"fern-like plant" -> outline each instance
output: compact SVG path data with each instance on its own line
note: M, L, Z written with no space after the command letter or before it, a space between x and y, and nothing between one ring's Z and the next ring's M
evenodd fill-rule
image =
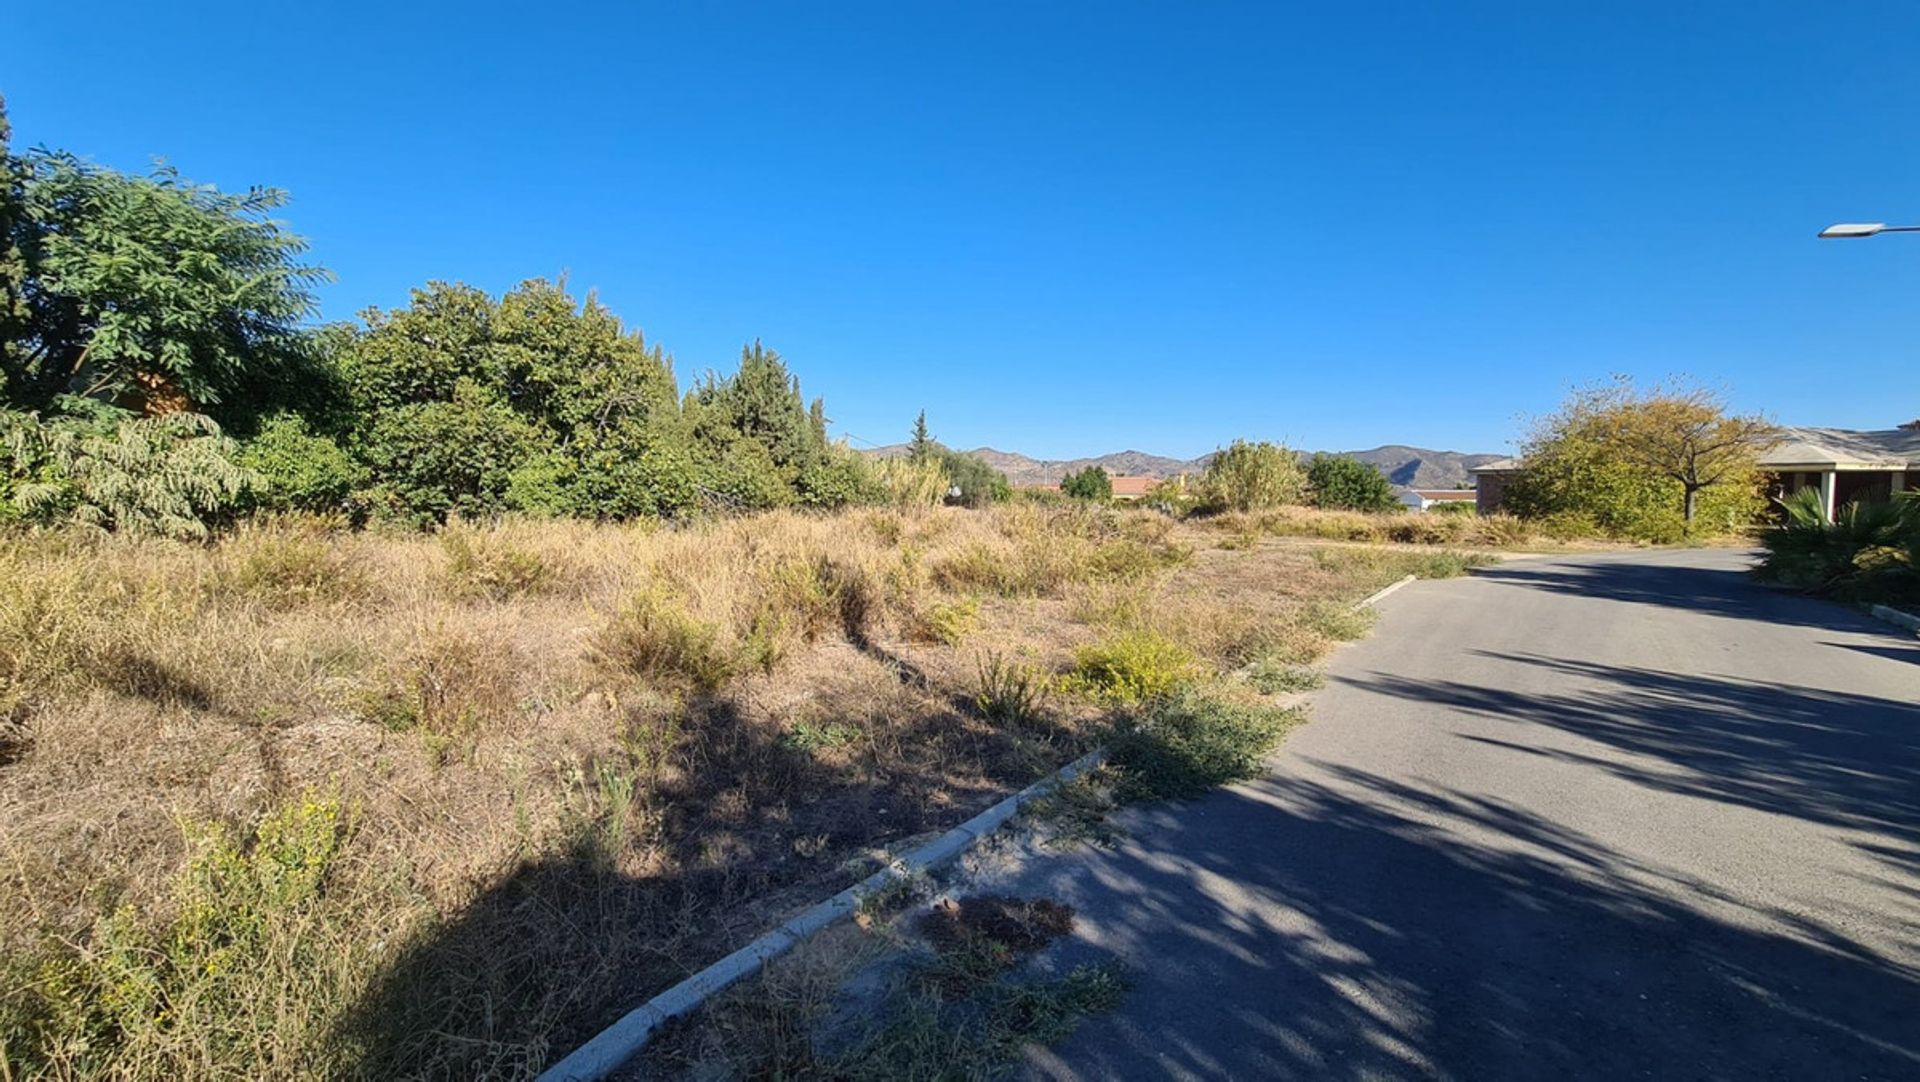
M207 537L213 519L231 508L258 482L256 473L234 463L238 448L208 416L183 412L145 418L95 409L88 415L44 418L32 413L0 412L0 443L8 457L13 508L23 520L44 525L77 525L101 530L197 539Z

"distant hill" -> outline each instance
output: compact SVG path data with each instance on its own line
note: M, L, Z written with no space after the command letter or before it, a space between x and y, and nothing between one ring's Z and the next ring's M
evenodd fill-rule
M1203 471L1211 455L1183 460L1131 450L1072 460L1040 460L1018 453L983 447L971 451L1005 474L1014 486L1056 484L1067 474L1097 464L1110 474L1164 478ZM1405 487L1434 488L1462 487L1472 483L1468 469L1504 456L1497 454L1467 454L1451 451L1438 451L1402 445L1388 445L1368 450L1341 453L1376 466L1393 484ZM907 453L906 443L872 449L869 453L879 457L896 457Z

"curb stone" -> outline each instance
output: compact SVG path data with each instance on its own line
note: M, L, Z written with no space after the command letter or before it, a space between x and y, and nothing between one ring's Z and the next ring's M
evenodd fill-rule
M627 1064L666 1022L694 1010L715 994L752 975L805 940L855 914L863 900L912 877L945 866L1008 823L1025 804L1105 762L1105 748L1095 750L999 802L856 884L786 920L769 932L631 1010L538 1076L538 1082L596 1082ZM1355 610L1368 607L1419 578L1410 574L1354 604Z
M1920 633L1920 617L1884 605L1874 604L1867 609L1873 617L1913 632Z
M1007 823L1025 804L1103 763L1106 753L1102 748L1084 756L991 807L855 885L785 921L778 927L661 993L631 1011L539 1075L540 1082L587 1082L604 1078L630 1060L665 1022L688 1012L741 979L758 973L767 963L789 952L800 942L856 913L862 900L912 877L944 866Z

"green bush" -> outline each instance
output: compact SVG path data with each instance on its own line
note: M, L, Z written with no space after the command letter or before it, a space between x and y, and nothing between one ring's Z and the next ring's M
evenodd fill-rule
M1307 468L1307 478L1314 504L1323 508L1366 511L1386 511L1398 509L1399 503L1387 478L1372 465L1344 455L1315 454Z
M1186 647L1153 631L1131 630L1080 648L1075 655L1076 666L1066 681L1067 688L1118 703L1140 703L1171 694L1200 677L1198 659Z
M1755 573L1760 578L1831 597L1862 601L1920 601L1920 496L1905 494L1895 501L1883 503L1848 503L1828 522L1821 494L1804 488L1781 501L1782 521L1764 531L1760 540L1766 552Z
M1104 468L1093 464L1079 471L1067 474L1061 481L1060 488L1062 494L1071 498L1102 503L1112 500L1112 482Z
M304 416L282 412L266 420L255 435L242 443L236 462L260 475L262 482L251 494L250 504L259 510L327 514L352 514L354 493L369 481L369 471L329 437L312 433Z
M1281 710L1259 705L1243 705L1191 692L1156 701L1148 708L1126 716L1116 726L1109 743L1110 761L1118 772L1118 794L1129 800L1160 800L1194 797L1212 788L1255 776L1289 729L1303 720L1298 710Z
M1307 491L1307 477L1295 453L1283 446L1270 443L1236 440L1227 448L1217 451L1210 461L1200 482L1202 506L1211 511L1248 511L1301 503Z

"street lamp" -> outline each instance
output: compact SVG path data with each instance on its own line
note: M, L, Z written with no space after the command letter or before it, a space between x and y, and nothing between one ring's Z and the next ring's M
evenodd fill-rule
M1875 236L1881 233L1904 232L1920 232L1920 226L1890 226L1883 223L1840 223L1828 227L1819 233L1817 237L1830 239L1843 238L1863 238Z

